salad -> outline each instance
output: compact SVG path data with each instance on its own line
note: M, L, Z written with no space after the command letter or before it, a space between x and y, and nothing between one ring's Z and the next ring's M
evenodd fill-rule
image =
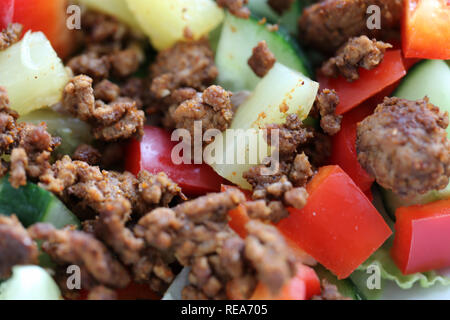
M1 0L0 15L0 299L86 300L153 299L327 300L396 299L450 299L450 124L450 3L446 0L255 0Z

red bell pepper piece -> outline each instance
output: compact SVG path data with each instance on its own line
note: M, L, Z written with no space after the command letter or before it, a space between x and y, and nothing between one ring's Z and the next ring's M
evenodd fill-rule
M371 104L364 103L345 114L344 115L341 125L341 129L337 134L332 137L332 153L330 163L338 165L350 176L358 187L364 192L369 191L375 179L372 177L362 168L357 159L356 146L356 136L357 124L369 115L373 113L375 107Z
M390 253L392 257L401 271L405 274L409 274L417 272L424 272L441 268L450 267L450 200L442 200L423 205L418 205L398 208L396 212L395 234L394 243Z
M334 78L329 78L324 76L319 73L317 76L321 88L335 89L340 99L340 102L336 109L336 114L343 114L362 103L364 101L380 92L384 89L394 84L400 79L406 75L406 72L400 50L391 50L386 52L383 61L375 68L371 70L360 68L359 72L360 78L353 82L349 82L342 77Z
M161 172L165 172L170 178L180 186L185 194L190 195L202 195L211 192L219 192L225 180L216 173L209 165L205 164L196 165L192 164L173 164L171 156L172 150L178 143L171 140L171 134L167 131L158 127L146 126L144 129L144 135L141 141L132 139L127 147L127 154L125 162L126 170L134 174L137 174L144 169L154 174Z
M321 293L320 281L315 271L311 268L302 264L297 264L297 275L293 278L283 287L278 295L273 295L263 283L259 283L251 299L254 300L310 300L312 297Z
M376 250L382 245L392 232L386 223L369 200L346 173L338 166L329 166L321 168L314 178L307 185L309 196L306 206L301 210L290 208L290 215L278 224L279 230L301 248L341 279L347 277Z
M2 0L0 7L0 29L5 28L8 24L13 22L22 24L24 27L24 31L32 30L33 31L41 31L46 35L61 58L65 58L73 50L75 42L73 38L74 33L67 28L66 21L67 0Z
M404 0L404 11L402 27L402 44L405 57L410 58L441 59L445 60L450 58L450 4L448 0Z

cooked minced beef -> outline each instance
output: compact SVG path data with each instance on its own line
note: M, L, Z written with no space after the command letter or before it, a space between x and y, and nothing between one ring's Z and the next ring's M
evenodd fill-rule
M48 172L44 175L40 177L41 186L63 198L68 203L72 206L75 211L86 212L89 208L98 213L110 202L117 201L124 199L130 202L129 210L139 214L143 214L158 206L167 206L175 196L181 195L181 189L163 173L153 175L143 171L139 174L137 178L128 172L122 173L111 171L101 171L98 167L90 166L86 163L81 161L72 161L67 155L60 160L56 161Z
M323 279L321 283L321 294L317 296L313 296L311 300L350 300L352 299L346 297L341 294L336 286L330 283L325 279Z
M246 19L249 18L251 13L249 9L245 6L248 2L248 0L218 0L217 3L218 6L223 8L227 8L232 14L240 18Z
M73 160L83 161L89 164L90 165L96 165L100 164L102 156L102 155L97 149L90 145L84 144L80 144L76 149L72 157Z
M248 60L248 64L254 72L258 77L264 77L270 70L274 66L276 59L273 53L269 49L265 40L262 41L258 42L257 46L253 48L252 55Z
M449 122L447 113L441 112L439 108L429 103L428 98L416 101L412 101L396 98L385 98L384 102L376 108L374 114L368 117L358 124L356 145L359 163L370 174L375 177L377 182L385 188L391 189L399 195L406 196L421 194L434 189L442 189L448 185L450 173L450 144L445 130Z
M180 42L176 44L171 48L159 52L155 62L150 67L150 76L152 80L151 89L154 96L159 99L167 97L175 90L182 87L189 87L201 91L205 90L208 86L212 85L218 74L218 71L214 63L214 54L210 47L207 40L192 42Z
M7 49L9 47L19 41L22 34L23 27L19 24L15 23L13 24L9 24L6 29L2 30L0 33L0 51Z
M33 178L37 178L46 172L50 167L49 161L52 152L60 143L60 139L52 137L46 130L46 124L36 125L24 122L17 123L18 114L9 108L9 101L6 90L0 86L0 154L11 154L12 156L10 160L12 172L10 179L13 186L18 187L26 183L26 179L24 173ZM2 166L6 165L2 159Z
M104 286L99 285L90 290L88 296L87 295L87 300L99 300L103 301L108 300L117 300L117 294L115 291L108 288Z
M99 283L115 288L122 288L128 285L130 281L130 276L124 266L111 254L103 243L97 240L90 234L68 228L59 230L48 224L39 223L29 227L28 232L33 239L38 240L43 240L42 244L42 248L52 259L56 263L60 265L70 265L74 264L87 271L89 275ZM83 288L90 289L87 285L82 283Z
M314 47L326 53L332 54L350 38L362 35L382 39L382 36L398 26L401 20L402 12L402 0L325 0L308 7L304 10L299 22L301 39L306 45ZM381 11L381 29L368 30L367 26L367 20L369 16L366 12L369 5L376 5L380 7Z
M148 245L163 251L173 251L178 261L184 266L190 266L189 284L183 291L183 297L189 299L224 298L244 299L251 296L258 280L262 281L272 292L277 292L287 280L293 276L293 262L289 257L286 245L283 238L274 227L257 222L251 222L247 227L249 235L244 241L228 227L228 211L245 201L244 195L235 188L222 193L204 196L179 205L171 209L165 208L159 208L152 211L141 219L135 229L136 235L144 239ZM265 263L266 259L270 259L271 263Z
M137 71L144 58L143 50L136 43L136 37L122 24L115 19L97 12L87 11L81 19L85 46L81 54L72 58L67 65L71 68L75 75L85 74L97 81L113 76L120 78L128 77Z
M280 15L281 15L286 11L288 11L291 7L295 0L268 0L268 3L272 9Z
M199 121L203 133L209 129L217 129L224 132L229 126L233 118L233 107L231 101L231 93L218 86L214 85L209 87L202 93L195 93L195 97L193 89L180 89L174 92L172 99L179 100L192 96L192 98L183 102L179 105L175 104L170 107L165 119L166 126L181 129L187 129L193 138L194 136L195 121Z
M33 241L15 215L8 217L0 214L0 280L4 280L11 276L12 267L18 265L37 264L38 260L38 249L37 244Z
M112 83L106 82L102 82L96 87L100 97L108 99L114 96L115 100L110 101L96 100L93 87L92 88L93 81L90 77L83 75L79 75L70 80L64 89L63 98L63 107L72 114L82 120L90 123L92 127L92 133L96 139L107 141L113 141L121 139L126 139L135 136L139 137L143 135L143 129L145 117L144 112L137 109L136 102L131 99L117 96L117 89Z
M336 56L331 58L323 64L321 70L322 74L328 77L338 77L340 74L350 82L359 79L359 75L358 68L362 68L370 70L379 65L383 61L385 50L392 47L391 45L374 39L371 40L365 35L357 37L351 38L337 51Z
M321 117L320 124L321 127L325 133L331 136L335 134L340 131L341 127L342 115L337 115L335 111L337 106L339 103L339 98L334 90L324 89L317 96L313 108L318 111Z

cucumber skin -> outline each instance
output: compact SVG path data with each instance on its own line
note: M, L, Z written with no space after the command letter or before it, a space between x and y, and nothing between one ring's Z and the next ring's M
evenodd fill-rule
M9 176L5 176L0 181L0 213L6 215L15 214L26 228L27 227L38 222L47 222L52 224L57 228L61 228L67 225L75 225L79 227L80 223L77 217L69 210L62 203L58 198L48 191L30 182L25 186L16 189L12 187L8 180Z
M257 19L253 16L248 19L241 19L227 13L223 26L216 53L216 64L219 70L218 84L227 89L233 91L247 90L252 91L260 80L249 67L247 62L252 53L252 48L260 41L265 39L270 49L280 63L311 78L314 73L310 64L302 50L286 31L281 28L277 31L269 31L265 25L259 24ZM244 43L244 46L237 46L236 43Z

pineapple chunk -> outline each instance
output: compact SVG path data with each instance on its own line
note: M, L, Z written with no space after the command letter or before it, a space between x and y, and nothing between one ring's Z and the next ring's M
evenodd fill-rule
M320 85L299 73L277 62L269 73L261 80L250 97L240 106L229 129L222 134L222 138L218 137L208 148L214 149L214 152L205 152L205 159L219 175L245 189L250 189L251 187L242 175L246 171L253 166L262 162L265 157L271 154L272 150L268 147L263 138L262 129L268 124L276 123L280 124L285 122L287 115L296 113L300 119L304 120L308 115L314 102L319 86ZM238 161L239 157L246 160ZM245 131L236 131L240 129Z
M120 21L126 24L134 30L139 32L142 30L140 26L135 17L129 8L126 0L77 0L82 4L91 9L99 11L112 16L116 18Z
M153 45L157 50L161 50L169 48L179 41L186 40L190 40L191 36L196 40L206 35L217 27L222 21L224 17L224 13L213 0L127 0L127 3L141 25L144 31L150 38Z
M69 73L66 69L49 42L43 33L39 32L34 33L28 32L21 41L17 43L5 50L0 52L0 86L6 87L11 103L11 108L15 110L21 115L26 114L36 109L46 106L50 106L57 103L61 100L63 88L67 83L69 79Z

